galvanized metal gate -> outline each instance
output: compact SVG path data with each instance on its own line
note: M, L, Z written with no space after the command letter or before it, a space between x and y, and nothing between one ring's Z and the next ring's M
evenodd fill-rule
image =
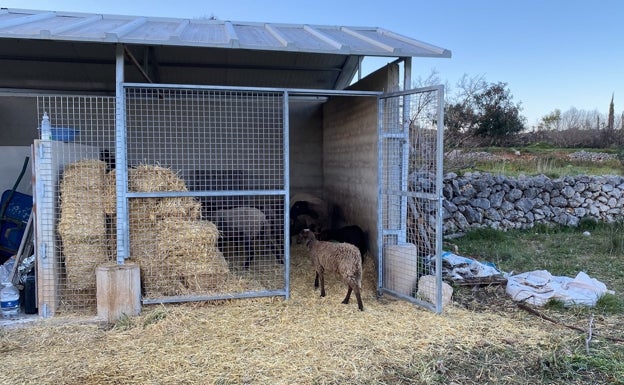
M288 93L283 90L219 87L124 84L122 93L114 97L88 96L44 96L38 98L38 115L48 117L54 130L51 138L42 132L42 139L36 142L36 197L38 217L39 273L44 317L66 311L95 311L95 267L108 262L127 263L136 262L141 268L143 303L177 302L231 298L289 295L289 250L286 236L288 216Z
M441 254L442 232L442 162L443 140L443 85L387 94L379 97L379 139L378 143L379 175L378 247L380 258L378 266L378 289L438 312L442 310L441 268Z
M285 91L278 91L224 87L178 86L152 86L125 84L125 127L118 126L117 137L127 139L117 143L117 153L123 163L131 166L126 174L117 173L118 210L124 214L117 220L118 256L139 262L143 284L143 303L171 302L281 295L288 297L289 257L284 226L288 204L288 135Z
M172 302L282 295L289 296L289 249L287 245L289 192L288 91L280 89L125 84L116 97L59 96L38 98L38 116L47 111L53 127L67 127L55 141L41 140L36 145L37 186L36 197L39 215L38 241L42 276L47 277L41 290L51 314L58 310L94 309L94 280L83 273L106 261L140 262L144 303ZM389 94L358 93L354 96L379 96L379 172L378 249L380 254L378 289L440 312L442 308L441 277L441 219L443 87L439 86ZM419 277L433 275L427 284L416 284ZM217 230L225 242L218 245Z

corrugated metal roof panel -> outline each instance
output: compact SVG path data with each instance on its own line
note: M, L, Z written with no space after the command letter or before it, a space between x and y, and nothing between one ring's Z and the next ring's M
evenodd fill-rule
M269 46L278 47L282 46L278 36L272 33L270 29L266 25L263 29L256 26L244 25L239 25L236 29L240 44L248 46L255 46L262 47Z
M396 56L417 57L421 56L434 57L450 57L450 51L375 27L316 26L306 25L236 22L217 20L196 20L165 18L125 16L9 9L1 9L0 14L0 38L18 38L41 39L164 45L184 45L201 47L241 48L255 50L272 50L332 54L392 57Z

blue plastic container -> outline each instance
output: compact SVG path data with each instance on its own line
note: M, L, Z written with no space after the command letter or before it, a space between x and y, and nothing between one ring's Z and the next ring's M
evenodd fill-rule
M2 263L11 256L17 253L30 215L33 204L33 199L31 195L24 194L17 191L6 190L2 195L0 202L1 205L6 207L4 214L0 219L0 263Z
M53 140L67 142L73 142L78 134L79 134L79 130L71 128L61 127L51 127L51 139Z

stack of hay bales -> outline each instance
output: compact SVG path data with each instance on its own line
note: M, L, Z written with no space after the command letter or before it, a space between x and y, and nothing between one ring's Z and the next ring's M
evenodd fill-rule
M229 268L222 254L216 247L218 231L213 223L200 220L202 204L192 197L172 197L170 198L135 198L130 200L129 213L130 247L130 258L140 266L144 294L149 297L157 297L198 293L219 289L229 276ZM128 170L128 187L131 192L151 192L188 191L185 182L170 169L158 166L142 165ZM105 206L108 214L115 215L115 171L109 173L108 199Z
M104 208L106 178L106 164L98 160L82 160L65 166L60 184L60 217L57 229L62 242L62 255L64 260L66 277L65 298L69 303L90 298L90 304L94 304L95 296L96 278L95 273L96 267L109 260L106 232L106 219ZM79 298L70 298L75 295Z

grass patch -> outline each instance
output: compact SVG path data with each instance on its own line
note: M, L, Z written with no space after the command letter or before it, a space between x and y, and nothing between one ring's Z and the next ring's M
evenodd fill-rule
M498 156L497 160L481 160L461 165L451 164L445 165L445 169L461 173L477 171L516 177L522 175L531 176L543 174L551 178L558 178L566 176L591 175L624 175L624 163L617 159L601 162L574 160L569 158L569 154L580 151L613 153L612 149L569 149L555 148L543 143L540 143L521 148L512 148L488 147L471 149L470 152L486 152Z
M611 224L601 223L585 220L577 227L539 225L531 229L523 230L498 231L488 228L476 229L453 241L458 248L460 254L484 261L490 261L496 264L498 268L504 271L517 273L536 270L547 270L554 275L574 276L582 271L604 282L610 289L620 293L624 292L624 230L621 222ZM589 231L589 235L584 235L584 231Z
M133 328L134 326L133 319L126 314L124 312L119 318L113 325L113 329L120 330L128 330Z
M163 306L161 306L155 309L146 316L144 321L143 324L143 328L145 328L149 326L157 323L163 320L167 317L168 309Z
M608 293L598 299L597 303L595 308L601 313L606 314L624 314L624 300L623 300L615 295Z
M593 175L623 175L623 167L616 161L600 163L568 160L554 157L539 157L541 158L510 161L506 160L484 161L477 162L472 169L467 169L463 172L474 171L505 175L512 177L517 177L521 175L533 176L542 174L554 179L566 176Z
M624 250L621 246L624 228L622 222L608 224L591 220L582 220L576 228L540 225L528 230L512 230L505 232L488 229L476 229L452 241L460 255L470 256L481 261L493 261L502 271L518 273L544 269L555 275L574 277L578 272L583 271L602 282L616 293L603 295L594 307L578 306L564 306L562 301L552 300L537 310L561 329L576 330L577 338L537 352L521 352L522 358L516 362L527 364L513 366L520 380L527 383L574 384L613 384L624 385L624 309ZM504 287L486 287L477 289L462 286L455 287L454 299L469 310L478 312L489 311L510 314L519 311L515 303L505 295ZM473 367L482 368L486 364L503 366L502 362L512 359L512 353L519 354L510 347L510 351L493 351L481 361L474 352L465 360L473 360ZM469 373L473 378L482 372L463 367L452 379L466 381L460 373ZM499 380L505 378L504 373L495 373L493 368L485 370L487 374ZM590 329L594 335L587 343ZM517 383L512 380L504 383Z

